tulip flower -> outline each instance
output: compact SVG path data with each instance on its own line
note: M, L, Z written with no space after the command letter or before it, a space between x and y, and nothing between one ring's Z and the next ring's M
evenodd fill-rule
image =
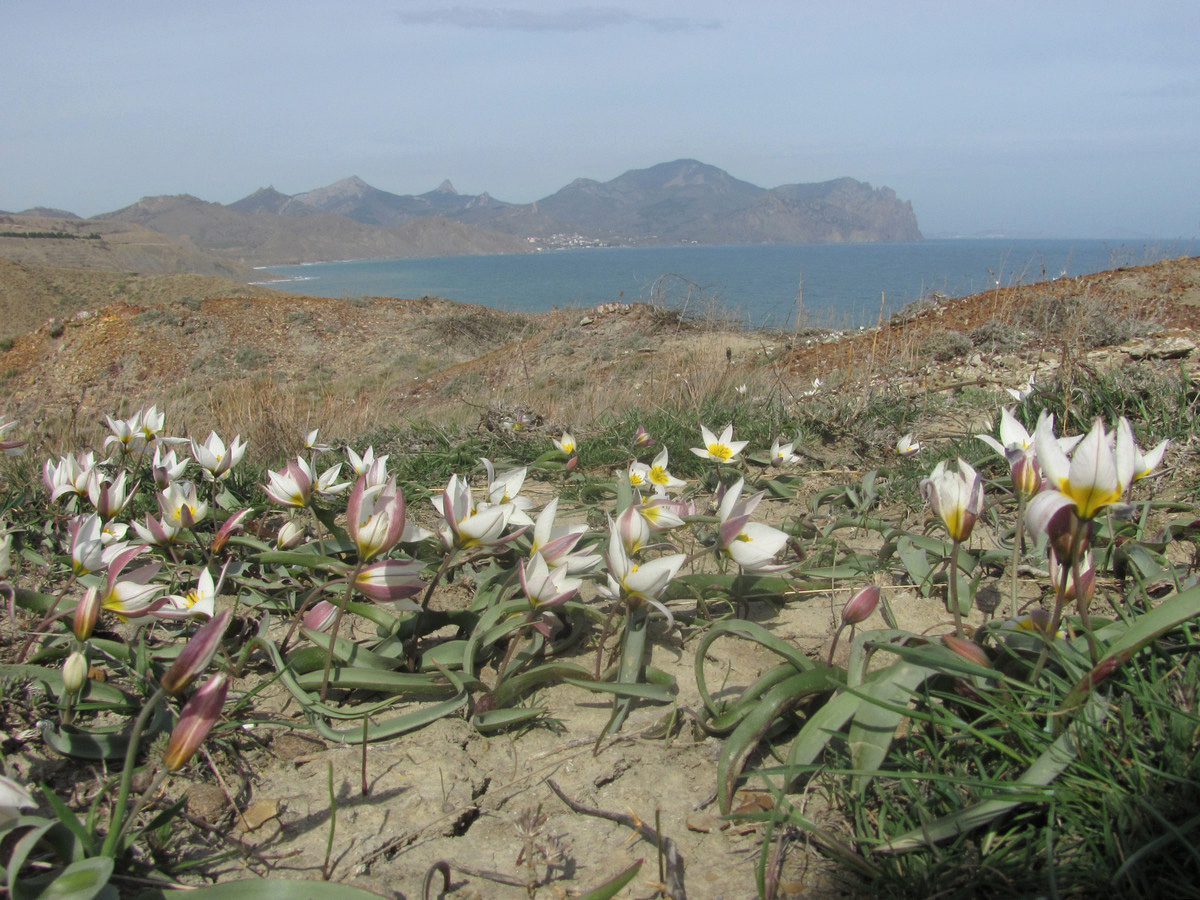
M991 668L991 662L986 653L980 645L970 640L952 635L943 635L942 640L948 648L967 661L983 668Z
M182 649L172 665L162 676L160 683L166 694L173 696L180 694L206 669L219 650L224 633L232 616L231 609L225 609L212 618L195 632Z
M633 460L629 465L627 474L630 485L636 489L640 488L648 483L650 475L650 468L647 464Z
M989 435L979 434L975 436L986 443L1006 459L1010 459L1010 453L1014 450L1024 451L1030 449L1033 445L1033 438L1008 409L1002 409L999 430L1000 436L999 440ZM1044 412L1043 416L1049 414Z
M198 499L195 485L190 482L174 482L158 495L158 503L164 523L177 529L191 528L206 517L208 508L206 503Z
M88 492L87 485L95 464L94 454L90 452L82 452L78 454L61 457L58 463L48 460L43 467L43 483L50 492L52 501L66 494L71 494L86 497Z
M203 444L198 444L193 438L190 442L193 457L201 468L205 470L206 476L209 480L222 480L227 477L231 469L239 463L243 457L247 446L245 442L240 441L240 435L236 435L228 448L215 432L211 432Z
M850 600L843 609L841 621L843 626L860 624L873 614L881 599L881 588L877 585L869 585L859 590Z
M574 455L577 446L575 438L570 432L564 431L560 439L552 439L554 446L560 451L568 456Z
M1038 459L1050 490L1041 493L1031 501L1027 510L1027 520L1034 531L1043 532L1047 520L1060 507L1070 507L1081 520L1091 520L1106 506L1120 502L1125 489L1133 480L1135 461L1133 439L1127 424L1117 429L1115 439L1105 431L1103 424L1098 418L1091 431L1075 446L1073 454L1069 458L1053 433L1051 419L1041 419L1035 432L1034 439Z
M920 483L921 490L936 515L942 520L952 541L948 575L949 591L949 604L954 619L956 637L963 637L962 614L958 593L959 574L958 557L961 542L968 540L982 508L984 496L982 479L976 471L961 459L957 459L957 472L950 471L944 460L938 463L931 475Z
M439 532L443 544L451 549L508 542L524 530L502 537L515 508L508 504L475 507L469 482L453 474L441 497L432 497L431 502L445 521Z
M136 492L137 483L127 491L126 482L126 472L122 471L115 480L104 474L97 467L90 470L87 485L87 491L89 499L102 520L107 521L119 515Z
M283 506L293 508L306 508L311 501L313 490L312 470L302 458L288 462L282 471L268 471L268 484L263 488L270 499Z
M398 602L397 609L415 611L420 610L420 606L408 599L420 593L427 585L418 577L425 564L417 560L405 559L389 559L362 567L353 583L353 587L366 598L378 603Z
M155 485L161 489L165 489L171 483L181 478L186 470L188 463L188 459L179 460L174 449L168 449L164 452L162 446L156 446L153 457L151 471Z
M672 476L667 469L669 457L667 448L663 448L650 465L646 474L646 479L653 485L653 489L656 494L663 494L670 491L686 487L686 481Z
M162 762L168 771L175 772L182 768L197 751L220 717L228 693L229 683L228 676L222 673L211 678L202 685L183 707L178 721L169 738Z
M166 547L174 543L181 529L155 518L148 513L144 517L144 522L132 522L134 530L145 543L160 547Z
M346 452L347 458L351 467L357 475L362 476L367 475L372 469L376 470L375 476L368 478L368 485L375 482L382 482L387 480L386 465L388 454L376 458L374 453L373 446L369 446L361 457L351 448L347 447Z
M108 567L104 587L98 590L102 607L115 613L124 620L141 618L150 614L162 605L163 601L155 599L164 589L162 585L149 584L150 579L161 569L161 563L153 563L123 575L124 567L137 556L146 550L146 546L138 546L126 550L114 558Z
M592 571L602 560L598 554L573 551L586 532L586 526L582 524L567 526L565 530L555 528L554 523L559 500L555 496L543 509L535 521L532 531L530 556L539 555L550 568L565 567L571 575Z
M800 458L793 453L794 443L781 443L781 438L776 438L773 443L770 449L770 465L777 468L799 462Z
M81 643L87 641L93 632L97 622L101 605L99 592L94 589L89 589L77 605L72 617L72 631L77 640Z
M74 516L67 525L70 536L70 552L72 559L72 571L78 576L101 570L128 547L123 543L116 543L106 546L99 516L94 514Z
M951 471L944 460L938 463L931 475L921 482L921 491L935 513L942 521L952 539L957 542L968 540L982 508L984 496L982 479L970 465L959 458L957 464L958 472Z
M910 432L899 438L895 446L896 452L903 457L915 456L921 449L921 445L915 438L914 434Z
M67 656L62 668L62 678L65 692L72 695L80 692L87 683L89 669L86 657L80 651L73 651Z
M347 510L347 530L357 549L359 561L364 563L381 554L386 552L398 542L404 531L406 510L403 495L397 488L394 476L386 484L368 488L365 474L356 482L349 499Z
M185 595L167 595L168 605L154 612L157 617L169 619L178 619L201 617L211 618L215 611L215 600L220 591L225 574L224 569L215 585L210 570L204 567L198 577L196 587Z
M1132 430L1127 420L1122 416L1120 427L1129 431L1134 461L1131 483L1147 476L1160 465L1169 441L1165 439L1149 451L1143 452L1132 439Z
M311 607L304 615L302 621L304 628L311 631L324 632L333 624L337 617L339 610L338 606L326 600L320 600Z
M121 455L129 455L145 448L145 438L141 429L142 421L142 409L131 417L125 420L115 419L110 415L105 417L111 433L103 442L106 449L112 444Z
M700 448L690 448L694 454L706 459L710 459L720 463L730 463L744 448L749 441L732 441L733 428L731 423L724 430L719 438L705 427L701 425L702 441L704 446Z
M332 449L331 445L318 442L319 428L309 431L305 436L304 445L304 449L308 450L315 454L318 453L328 452Z
M623 600L630 608L649 603L665 614L673 628L673 616L658 600L687 558L684 554L672 554L639 564L632 561L618 533L613 529L610 534L608 549L605 555L608 567L607 576L607 587L601 590L609 597Z
M488 488L488 504L499 506L504 505L511 506L510 520L513 524L530 526L534 523L526 511L533 507L533 501L528 498L519 496L527 473L527 468L521 468L497 475L490 460L481 458L487 474Z
M518 569L521 586L532 607L538 609L560 605L576 593L582 584L581 580L569 577L569 571L564 567L551 569L540 555L535 553L528 562L521 560Z

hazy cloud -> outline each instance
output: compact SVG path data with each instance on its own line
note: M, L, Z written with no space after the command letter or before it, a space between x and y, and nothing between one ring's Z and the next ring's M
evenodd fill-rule
M433 7L399 13L401 21L414 25L446 25L463 28L541 32L578 32L633 25L647 27L660 32L681 32L719 28L721 23L713 20L701 21L678 17L658 17L642 15L614 7L571 7L554 11L529 10L510 7L493 8L461 6Z

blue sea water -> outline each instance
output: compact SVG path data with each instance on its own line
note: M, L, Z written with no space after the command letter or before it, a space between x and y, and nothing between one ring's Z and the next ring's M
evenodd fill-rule
M1094 240L946 239L907 243L705 246L563 250L527 254L346 261L266 268L263 279L297 279L271 283L272 287L307 295L335 297L378 296L409 298L432 296L519 312L539 312L561 307L588 307L609 301L665 303L699 313L712 303L734 312L753 326L784 328L792 326L801 287L806 323L834 328L874 324L882 311L884 316L933 291L957 297L1004 285L1081 275L1196 252L1190 245Z

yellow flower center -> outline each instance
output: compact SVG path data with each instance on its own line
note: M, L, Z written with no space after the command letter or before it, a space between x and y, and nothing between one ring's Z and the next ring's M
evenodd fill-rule
M649 476L651 482L661 485L667 485L669 477L664 467L660 466L653 466L650 471Z
M724 461L728 461L733 455L730 447L719 443L713 443L708 446L708 452L711 457Z

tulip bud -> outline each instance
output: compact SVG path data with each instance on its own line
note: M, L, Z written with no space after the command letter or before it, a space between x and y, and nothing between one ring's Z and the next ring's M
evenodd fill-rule
M184 647L173 664L162 677L161 686L168 695L173 696L178 695L200 675L209 664L218 650L232 612L227 608L200 627Z
M96 625L101 607L101 600L99 591L93 586L87 590L84 596L79 602L73 615L72 624L74 634L77 640L84 643L90 637Z
M1042 474L1035 456L1027 452L1022 452L1011 461L1011 479L1014 490L1025 498L1029 498L1039 493L1042 488Z
M842 625L855 625L867 619L875 610L881 598L881 588L877 585L870 585L858 591L844 607L842 615Z
M564 471L567 473L573 472L578 466L578 456L571 456L564 465Z
M253 511L250 509L245 509L229 517L221 526L215 535L210 547L211 553L218 553L223 549L231 536L242 531L244 519Z
M990 660L982 648L975 642L952 635L944 635L943 640L947 647L969 662L982 667L991 668Z
M331 625L339 609L336 605L325 600L321 600L312 606L303 616L303 627L308 630L322 632Z
M72 695L79 693L86 684L89 668L85 657L80 651L74 651L68 656L63 665L62 675L65 692Z
M302 542L305 536L305 529L303 525L294 520L289 520L279 530L276 541L277 548L281 550L289 550L294 548Z
M196 752L220 717L227 695L229 686L228 677L222 673L211 678L202 685L184 706L179 719L170 736L163 760L168 771L175 772L184 766Z
M633 449L638 450L647 449L656 445L657 442L647 433L642 425L639 425L633 443Z

